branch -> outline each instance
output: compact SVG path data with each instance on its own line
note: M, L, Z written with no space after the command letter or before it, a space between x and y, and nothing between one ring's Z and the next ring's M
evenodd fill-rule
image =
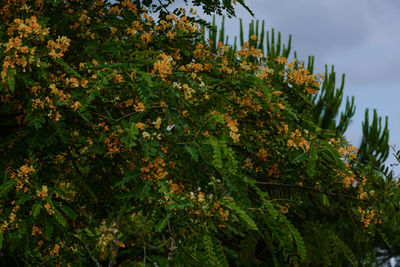
M84 245L86 250L87 250L89 255L91 258L95 263L97 267L102 267L102 266L99 262L92 254L90 250L85 242L83 242Z
M369 200L362 199L349 195L338 193L329 192L325 191L315 188L307 186L302 186L294 184L273 183L271 182L258 182L257 180L256 184L260 184L270 186L283 187L296 188L311 191L317 192L323 194L325 194L329 196L346 198L349 199L360 201L367 201Z
M72 153L69 147L67 147L67 151L70 157L74 167L79 174L82 178L83 179L79 179L79 182L84 186L86 190L91 196L95 202L96 204L98 201L98 200L96 196L91 190L89 186L85 183L85 176L81 171L78 166Z
M118 242L119 243L118 237L115 233L114 236L114 243L116 243L112 245L112 250L111 255L112 255L109 260L109 264L108 267L113 267L116 262L116 259L118 255L119 246ZM116 229L119 231L120 221L119 215L118 214L117 221ZM114 249L115 247L115 251Z
M165 6L160 0L158 0L158 1L160 5L165 11L167 14L171 14L171 12L169 12L169 11Z
M118 119L115 120L118 121L119 121L126 118L136 114L140 112L131 112L133 113L129 113ZM154 106L149 108L148 108L145 110L150 109L164 108L168 108L164 106Z
M26 113L16 113L14 114L0 114L0 118L3 119L3 118L6 119L11 118L15 118L20 115L24 115Z
M44 264L50 259L51 255L50 253L49 256L43 261L42 262L40 265L41 266L46 266Z

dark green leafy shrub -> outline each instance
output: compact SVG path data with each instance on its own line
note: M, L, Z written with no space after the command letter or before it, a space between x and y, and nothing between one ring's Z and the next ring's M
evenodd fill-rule
M226 45L207 42L192 18L170 14L156 22L137 3L126 0L111 4L106 1L30 1L0 1L1 18L0 35L1 40L0 125L1 129L0 161L3 180L1 184L0 240L2 257L13 263L81 266L109 264L134 265L244 265L354 265L367 263L366 257L374 254L373 237L385 213L389 190L394 184L377 176L372 168L356 164L356 150L344 140L318 138L309 114L310 96L318 91L322 77L312 75L302 62L287 62L286 57L263 58L256 36L249 36L256 44L244 43L240 50L231 52ZM298 106L305 106L305 112L298 112Z

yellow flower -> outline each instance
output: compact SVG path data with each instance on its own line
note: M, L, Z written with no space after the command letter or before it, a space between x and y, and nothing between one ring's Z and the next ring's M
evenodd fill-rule
M142 134L143 138L147 139L150 138L150 134L149 133L144 131Z
M42 191L37 191L37 196L42 197L40 198L45 199L47 196L48 189L46 185L43 185L42 187Z
M79 101L77 101L72 105L71 106L71 107L75 112L79 107L81 105Z
M134 106L135 111L138 112L143 112L145 111L145 107L143 103L141 102L140 102L135 105Z
M156 121L157 122L153 122L153 124L154 124L156 129L159 129L161 124L162 120L159 116Z
M163 53L158 56L162 59L157 61L154 64L154 72L158 72L160 76L164 81L166 76L172 73L172 64L171 66L172 57Z
M54 211L51 207L49 203L46 203L44 206L49 214L52 215L50 214L54 214Z
M139 123L136 123L137 128L140 130L144 130L146 126L147 125L141 122L137 122Z
M198 200L200 203L204 202L204 194L201 192L199 192L198 196Z
M280 64L287 64L288 62L286 58L284 57L279 56L276 58L276 62L278 62Z

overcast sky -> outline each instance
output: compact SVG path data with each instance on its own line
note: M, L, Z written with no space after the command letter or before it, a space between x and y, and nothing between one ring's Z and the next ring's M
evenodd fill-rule
M342 73L346 73L346 80L344 92L345 96L355 96L356 113L346 134L349 140L358 147L361 141L365 108L370 108L370 118L372 114L372 109L376 108L380 117L389 116L390 143L400 149L400 71L398 65L400 61L400 0L261 0L247 0L246 3L254 13L254 18L243 8L239 4L236 9L237 18L226 19L226 33L230 36L229 41L239 34L239 22L238 18L242 18L246 30L249 22L253 19L266 20L266 29L274 28L282 33L283 41L286 42L289 34L292 34L292 51L296 50L299 59L306 60L310 54L315 56L315 72L323 72L325 64L334 65L338 79ZM390 156L387 163L395 162L394 157ZM400 167L396 167L395 172L400 175Z

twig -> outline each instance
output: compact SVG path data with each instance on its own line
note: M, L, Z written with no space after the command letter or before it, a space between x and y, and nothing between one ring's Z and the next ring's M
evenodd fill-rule
M146 245L147 244L143 243L144 256L143 261L143 266L146 266L146 260L147 256L146 249Z
M312 191L316 192L330 196L337 197L341 197L355 200L360 201L366 201L368 200L358 198L353 196L339 193L328 192L315 188L307 186L302 186L294 184L273 183L271 182L261 182L257 181L256 184L260 184L269 186L284 187L295 188Z
M109 264L108 266L111 267L116 263L116 259L118 255L119 246L119 242L118 237L115 233L114 238L114 243L116 243L111 246L114 248L115 248L115 253L114 255L114 250L113 248L112 255L114 256L110 257ZM119 230L120 222L120 218L118 214L117 218L117 222L116 229Z
M51 255L51 254L39 265L42 266L46 266L44 264L50 259Z
M99 262L92 254L89 248L88 249L88 245L84 242L83 243L84 245L86 250L87 250L89 255L91 258L95 263L97 267L102 267L102 266Z
M161 6L165 11L167 14L170 14L169 10L167 9L163 3L159 0L158 1Z
M77 164L75 161L75 160L69 147L67 147L67 151L76 170L83 179L80 179L79 182L84 186L88 193L92 196L93 200L97 203L98 201L96 196L90 189L86 184L84 181L85 179L85 175L82 173Z
M131 112L133 113L129 113L120 118L119 118L115 121L119 121L126 118L136 114L140 112ZM154 106L146 109L150 109L163 108L168 108L164 106Z

